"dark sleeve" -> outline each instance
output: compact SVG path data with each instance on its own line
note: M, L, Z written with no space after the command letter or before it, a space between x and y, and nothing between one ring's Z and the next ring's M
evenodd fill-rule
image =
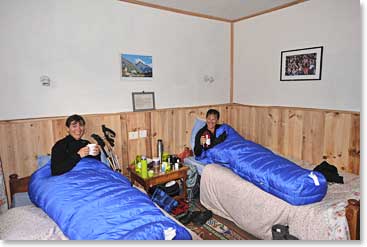
M206 127L205 125L203 128L198 131L195 137L195 141L194 152L195 156L200 156L203 150L203 146L200 143L200 139L202 135L203 132L205 131Z
M224 131L219 137L214 140L213 145L214 146L222 142L226 139L227 135L226 131L225 133Z
M60 141L55 144L52 149L51 160L51 173L53 176L56 175L60 175L65 173L69 171L80 161L81 157L76 153L68 153L67 148L67 143L64 141Z
M93 158L97 160L101 161L101 154L102 150L99 151L101 152L97 155L95 156L89 155L85 157L92 158Z

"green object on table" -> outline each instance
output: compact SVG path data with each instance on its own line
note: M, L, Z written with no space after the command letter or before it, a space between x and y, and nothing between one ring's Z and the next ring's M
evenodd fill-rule
M153 170L149 170L148 173L148 177L150 178L154 176L154 171Z
M141 161L139 162L135 165L135 169L136 173L140 174L141 172L142 165Z
M142 178L147 178L148 176L147 164L147 160L146 159L142 159L144 160L141 160L141 174Z
M168 152L163 152L162 157L162 161L166 161L167 163L169 154Z
M135 159L135 163L137 164L138 163L142 160L141 157L141 155L137 155Z

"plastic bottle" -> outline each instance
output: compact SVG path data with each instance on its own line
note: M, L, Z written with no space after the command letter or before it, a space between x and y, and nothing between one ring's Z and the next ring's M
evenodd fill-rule
M163 143L161 139L160 138L157 142L157 152L161 165L162 163L163 147Z
M206 147L210 146L211 142L210 135L208 131L206 131L201 135L205 137L206 141L203 145L205 147Z
M137 174L140 174L141 173L141 169L142 165L141 160L140 163L139 161L135 167L135 170Z
M142 159L141 162L141 177L143 178L147 178L148 176L147 161L146 159Z
M210 146L211 142L210 136L208 132L206 135L206 145L209 146Z

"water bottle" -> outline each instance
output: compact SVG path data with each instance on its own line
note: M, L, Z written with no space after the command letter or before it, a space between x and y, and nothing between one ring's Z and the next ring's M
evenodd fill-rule
M141 177L143 178L147 178L148 176L147 161L146 159L142 159L141 162Z
M163 143L161 139L159 139L157 143L157 152L161 165L162 163L163 147Z

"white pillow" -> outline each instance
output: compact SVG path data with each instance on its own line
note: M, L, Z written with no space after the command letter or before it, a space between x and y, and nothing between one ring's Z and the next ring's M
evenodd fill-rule
M206 125L206 121L202 119L196 118L195 121L191 134L191 146L192 150L194 150L195 142L195 138L198 131Z

